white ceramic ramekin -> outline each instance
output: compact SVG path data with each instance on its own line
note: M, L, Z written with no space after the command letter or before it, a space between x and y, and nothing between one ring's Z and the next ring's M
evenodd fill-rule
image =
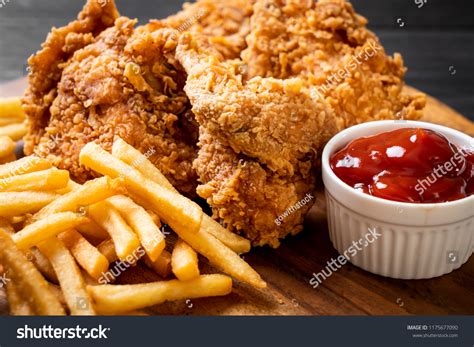
M424 204L404 203L386 200L357 191L338 178L330 167L329 158L337 151L354 139L402 128L424 128L433 130L442 134L459 147L474 147L473 138L467 135L449 128L424 122L406 121L377 121L362 124L347 129L334 136L325 147L322 157L323 179L326 191L328 221L331 241L340 254L346 253L353 243L366 235L369 228L376 231L381 236L349 259L353 264L370 272L384 276L403 279L419 279L437 277L455 270L465 263L473 253L474 243L474 196L452 202L433 204Z

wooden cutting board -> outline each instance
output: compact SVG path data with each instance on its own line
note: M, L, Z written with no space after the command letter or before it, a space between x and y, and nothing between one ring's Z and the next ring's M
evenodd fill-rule
M257 248L243 256L262 276L268 282L268 288L264 290L257 290L243 284L235 283L233 293L225 297L183 301L160 305L146 310L142 314L179 315L411 315L437 315L454 314L463 315L474 314L474 256L459 269L447 275L429 280L397 280L371 274L348 263L315 289L310 286L309 281L313 273L317 273L325 267L327 261L338 256L329 239L325 211L324 193L320 188L316 196L316 203L306 219L305 230L297 236L286 238L279 249ZM430 96L423 120L448 126L474 136L474 123L439 101ZM130 283L157 280L156 276L149 270L137 267L123 274L119 281ZM20 95L25 85L24 79L0 86L0 97ZM0 291L0 313L7 314L7 305L3 291ZM213 271L202 258L204 271ZM407 88L409 92L417 92L411 88Z

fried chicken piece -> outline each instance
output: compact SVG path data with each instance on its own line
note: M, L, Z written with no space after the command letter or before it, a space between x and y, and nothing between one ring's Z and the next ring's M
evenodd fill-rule
M230 146L234 151L256 159L276 172L293 174L294 167L298 161L317 149L321 139L327 137L326 133L334 134L337 130L337 123L334 116L325 103L313 100L299 78L284 80L257 77L244 83L233 62L224 62L191 39L191 34L183 34L176 50L176 56L188 74L185 90L191 102L198 123L225 144Z
M252 6L253 0L200 0L194 3L184 3L182 11L175 15L169 17L163 21L167 25L178 30L181 33L188 31L192 33L198 33L208 38L210 42L226 59L230 59L239 58L241 53L246 47L245 37L250 33L250 17L253 10Z
M403 119L419 119L425 104L425 97L421 94L410 96L403 92L405 69L401 55L395 54L393 58L386 54L376 35L366 28L367 20L355 12L351 4L344 0L301 1L297 0L257 0L254 6L254 11L251 21L251 33L247 38L248 48L241 54L248 67L248 77L260 76L264 77L287 78L298 76L305 80L308 85L314 86L315 95L325 98L344 122L344 127L371 120L405 118Z
M274 247L279 246L279 239L291 233L296 233L301 230L304 217L311 204L299 208L281 222L275 222L278 216L313 192L315 180L314 166L317 150L325 139L338 130L336 117L323 100L314 100L298 78L285 80L257 77L244 83L235 63L221 60L195 41L190 33L181 36L175 55L188 74L185 90L193 106L193 111L200 126L200 150L194 166L202 183L198 188L198 194L207 200L213 209L215 217L221 219L225 226L232 230L244 233L256 245L268 244Z
M95 174L79 164L79 154L83 146L93 140L109 151L115 138L120 137L143 153L160 169L181 192L191 196L195 194L196 176L191 164L197 153L197 127L190 110L189 101L183 90L186 75L174 67L174 54L167 55L168 51L174 52L173 42L168 37L176 31L163 27L153 32L145 30L134 31L135 21L122 17L116 20L114 25L93 38L90 44L78 50L61 65L60 81L54 87L51 104L40 125L31 126L27 142L29 151L50 160L58 167L69 170L74 178L83 182ZM28 112L29 117L35 125L37 114Z
M227 228L237 233L244 234L256 246L270 245L275 248L280 245L280 240L289 235L302 231L304 219L314 201L313 193L315 182L315 173L312 165L315 159L310 153L305 160L301 159L295 167L293 175L281 175L277 174L258 161L241 154L237 154L229 146L222 144L216 136L209 134L205 128L201 127L200 131L199 154L194 165L202 183L197 189L198 195L207 200L213 211L213 217L220 220ZM310 203L301 203L306 199L310 199Z
M50 117L50 108L57 94L57 85L60 79L64 67L67 62L77 50L91 43L95 37L108 27L112 26L119 14L113 1L107 1L103 6L100 0L88 2L78 16L76 20L61 28L54 28L42 45L42 50L31 56L28 61L30 70L28 87L23 98L23 108L28 116L29 124L29 133L25 139L25 154L32 154L35 146L39 144L41 138L45 133Z

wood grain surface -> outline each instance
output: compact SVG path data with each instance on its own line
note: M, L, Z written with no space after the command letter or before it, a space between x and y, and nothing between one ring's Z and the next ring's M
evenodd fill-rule
M318 273L326 266L326 262L338 256L329 239L325 211L324 194L321 187L316 194L316 203L306 219L304 231L296 236L285 239L279 249L257 248L243 256L262 276L268 282L268 288L264 290L257 290L236 281L233 293L225 297L190 300L163 304L141 312L138 314L183 315L455 315L474 315L474 256L459 269L444 276L428 280L397 280L371 274L350 264L346 264L315 289L310 286L309 281L313 273ZM423 120L449 126L474 136L474 124L452 109L433 98L429 98L428 106ZM135 267L123 274L117 283L139 283L158 279L154 273L142 267ZM24 80L0 86L0 97L20 94L25 84ZM4 293L0 290L0 314L8 314L8 308ZM215 271L207 265L205 259L200 258L205 272ZM410 88L409 92L416 92Z

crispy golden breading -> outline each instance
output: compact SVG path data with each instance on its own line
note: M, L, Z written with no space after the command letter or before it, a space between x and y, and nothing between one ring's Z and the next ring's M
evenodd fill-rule
M224 145L214 136L209 135L205 129L201 128L199 155L194 164L202 183L197 190L199 195L207 200L213 209L213 217L223 222L226 227L234 232L241 233L251 240L254 246L269 245L273 247L278 247L281 239L290 234L295 234L303 230L303 221L314 201L312 195L314 190L315 176L311 162L313 158L310 154L306 161L301 160L296 167L293 175L278 175L257 161L241 154L237 154L228 146ZM309 203L297 205L306 198ZM282 220L276 220L281 214Z
M23 107L28 117L29 123L29 133L25 139L25 154L32 154L35 148L39 143L45 132L51 116L50 108L57 94L57 85L61 78L62 71L68 61L77 50L84 47L92 42L96 36L108 27L112 26L115 20L119 15L113 1L108 1L102 7L102 1L96 0L87 3L76 20L61 28L56 28L49 34L40 51L30 57L28 62L30 70L29 76L29 85L22 101Z
M281 78L300 77L313 87L316 96L324 96L344 122L345 127L372 120L401 118L408 119L418 119L422 114L426 98L422 95L409 96L402 92L405 69L401 55L395 54L393 58L386 54L376 35L366 28L367 20L355 12L351 4L345 0L328 0L310 1L288 0L257 0L254 6L254 11L251 21L251 33L247 38L248 48L242 53L243 59L248 65L248 78L256 76Z
M194 3L185 3L182 11L175 15L169 17L163 22L182 33L188 31L192 33L198 33L208 38L210 43L227 59L239 58L242 50L246 48L245 38L250 32L250 17L253 11L252 6L253 0L201 0Z
M78 50L63 64L60 79L54 89L54 97L41 127L32 125L27 142L27 151L46 158L59 167L70 171L73 177L82 182L93 176L92 172L79 164L79 153L84 145L93 140L109 151L117 135L138 149L160 169L181 192L191 195L195 194L196 176L192 168L192 162L196 155L197 129L183 88L186 75L175 68L164 54L175 47L167 47L167 36L172 33L169 28L152 32L134 30L135 21L122 17L116 20L114 26L105 30L92 40L90 44ZM36 114L28 112L30 119L35 120Z

